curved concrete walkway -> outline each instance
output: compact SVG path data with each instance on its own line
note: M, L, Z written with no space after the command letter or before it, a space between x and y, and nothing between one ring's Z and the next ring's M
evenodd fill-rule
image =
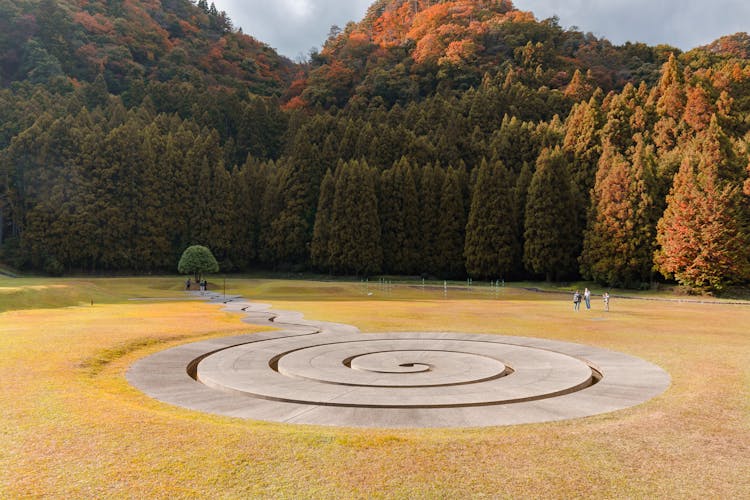
M206 293L208 300L225 304L225 310L245 313L244 322L281 328L277 331L222 338L187 344L156 353L135 363L126 374L130 383L156 399L190 409L229 416L289 423L363 427L477 427L542 422L583 417L635 406L662 393L670 384L670 376L657 366L628 355L584 345L533 338L438 332L364 334L351 325L305 320L300 313L277 310L236 297L224 299L218 294Z

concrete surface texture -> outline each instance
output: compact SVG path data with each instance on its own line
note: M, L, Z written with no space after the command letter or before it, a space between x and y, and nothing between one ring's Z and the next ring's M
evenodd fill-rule
M224 298L217 294L206 294L210 301L224 304L226 310L244 312L243 322L275 326L280 330L184 344L137 361L126 374L130 383L150 396L167 403L199 411L258 420L317 425L391 428L496 426L579 418L635 406L664 392L670 384L670 376L659 367L638 358L590 346L535 338L438 332L368 334L348 325L306 320L298 313L271 309L269 305L252 303L239 297Z

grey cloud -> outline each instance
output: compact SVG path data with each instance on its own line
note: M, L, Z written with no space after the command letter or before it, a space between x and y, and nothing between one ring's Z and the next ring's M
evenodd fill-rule
M242 27L244 32L271 46L286 57L295 58L301 54L306 54L311 47L321 48L332 25L345 26L347 22L361 20L372 0L288 0L284 1L274 0L214 0L218 9L226 11L236 27Z
M654 45L664 43L686 50L709 43L721 36L749 30L750 4L745 0L714 0L710 3L703 0L538 0L516 0L514 5L524 10L531 10L539 18L546 18L556 14L560 19L560 24L565 27L575 25L585 32L592 32L598 36L607 38L617 45L628 41L639 41Z

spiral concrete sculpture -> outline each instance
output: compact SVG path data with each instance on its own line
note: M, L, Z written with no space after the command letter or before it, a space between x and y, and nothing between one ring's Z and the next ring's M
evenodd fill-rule
M272 310L268 305L252 303L236 297L226 302L226 310L245 312L244 322L276 326L278 331L223 338L181 345L146 357L132 366L127 375L129 381L148 395L165 402L195 410L236 417L289 423L364 427L476 427L541 422L584 417L638 405L662 393L671 383L668 374L653 364L628 355L584 345L535 338L439 332L363 334L352 326L306 320L298 313Z

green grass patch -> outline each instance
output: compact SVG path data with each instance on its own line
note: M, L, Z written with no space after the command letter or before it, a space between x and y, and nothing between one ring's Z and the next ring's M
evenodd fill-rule
M158 299L183 297L184 280L177 276L138 278L45 278L28 277L12 278L0 275L0 312L14 310L55 308L82 305L119 303L138 298L151 298Z

